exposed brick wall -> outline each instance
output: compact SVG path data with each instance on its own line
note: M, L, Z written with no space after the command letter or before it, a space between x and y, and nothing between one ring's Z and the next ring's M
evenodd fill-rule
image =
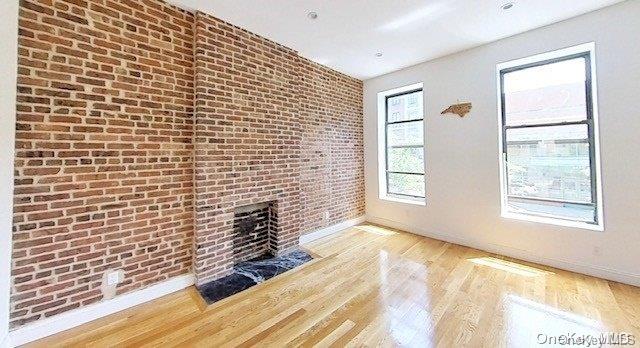
M295 51L207 15L189 13L158 0L22 0L20 12L18 90L17 108L11 314L13 327L99 301L102 276L107 269L125 269L125 282L118 287L119 294L193 271L201 283L228 273L232 260L233 208L273 200L271 215L277 222L277 234L270 248L277 253L297 246L299 234L359 216L364 213L362 118L362 83L298 56Z
M301 57L301 85L300 92L302 133L301 174L301 185L302 233L306 233L364 215L364 175L362 81L355 79ZM325 218L324 213L329 212L329 218Z
M233 265L232 241L234 208L273 200L278 220L274 252L280 252L297 246L300 227L300 152L301 126L299 118L299 58L295 51L205 14L197 12L195 45L196 57L195 151L196 181L196 232L195 272L199 284L227 274Z
M19 59L17 108L11 321L13 327L98 301L102 296L99 288L104 270L122 267L126 274L124 283L119 286L119 294L191 271L193 228L193 160L192 142L193 124L193 15L157 1L22 0L19 17Z

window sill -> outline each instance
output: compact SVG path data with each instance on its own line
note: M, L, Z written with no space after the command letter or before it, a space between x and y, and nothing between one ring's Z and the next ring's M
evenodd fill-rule
M422 198L423 199L417 199L401 198L389 196L383 196L379 197L381 200L393 202L398 203L410 204L413 205L426 206L426 199Z
M603 232L604 228L602 224L590 224L585 222L573 221L552 218L530 215L508 212L502 212L501 216L504 218L518 220L552 225L575 228Z

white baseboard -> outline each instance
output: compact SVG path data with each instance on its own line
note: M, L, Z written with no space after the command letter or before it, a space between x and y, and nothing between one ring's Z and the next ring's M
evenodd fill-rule
M345 229L352 227L365 221L365 216L360 216L360 217L342 222L328 227L305 234L300 236L299 241L300 244L305 244L310 242L324 237L338 232Z
M0 348L10 348L9 337L8 333L4 333L4 335L0 341Z
M103 317L126 309L158 298L185 288L194 284L195 279L193 273L172 278L161 283L107 300L41 320L26 325L10 332L8 336L1 342L0 348L13 347L25 344L78 326ZM356 225L365 221L365 216L349 220L300 236L300 243L303 244L332 234Z
M596 277L636 286L640 286L640 274L624 272L604 267L589 265L561 259L549 258L534 254L524 250L496 244L462 238L458 238L431 232L419 227L407 225L393 220L367 215L366 220L372 223L382 225L427 237L473 248L522 260Z
M135 291L84 307L31 323L9 332L9 346L18 346L61 332L97 319L158 298L185 288L194 284L194 277L191 273L172 278L166 281Z

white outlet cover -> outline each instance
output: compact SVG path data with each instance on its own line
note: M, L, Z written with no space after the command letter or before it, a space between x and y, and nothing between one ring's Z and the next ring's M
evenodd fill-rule
M107 285L117 285L119 282L119 272L117 271L116 271L109 273L107 276Z

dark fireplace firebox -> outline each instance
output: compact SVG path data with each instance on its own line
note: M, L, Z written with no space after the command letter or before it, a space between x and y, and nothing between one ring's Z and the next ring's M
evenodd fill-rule
M274 254L270 249L270 238L274 236L277 229L277 219L275 216L275 210L272 202L265 202L241 207L234 209L233 242L233 255L235 264L251 259Z

